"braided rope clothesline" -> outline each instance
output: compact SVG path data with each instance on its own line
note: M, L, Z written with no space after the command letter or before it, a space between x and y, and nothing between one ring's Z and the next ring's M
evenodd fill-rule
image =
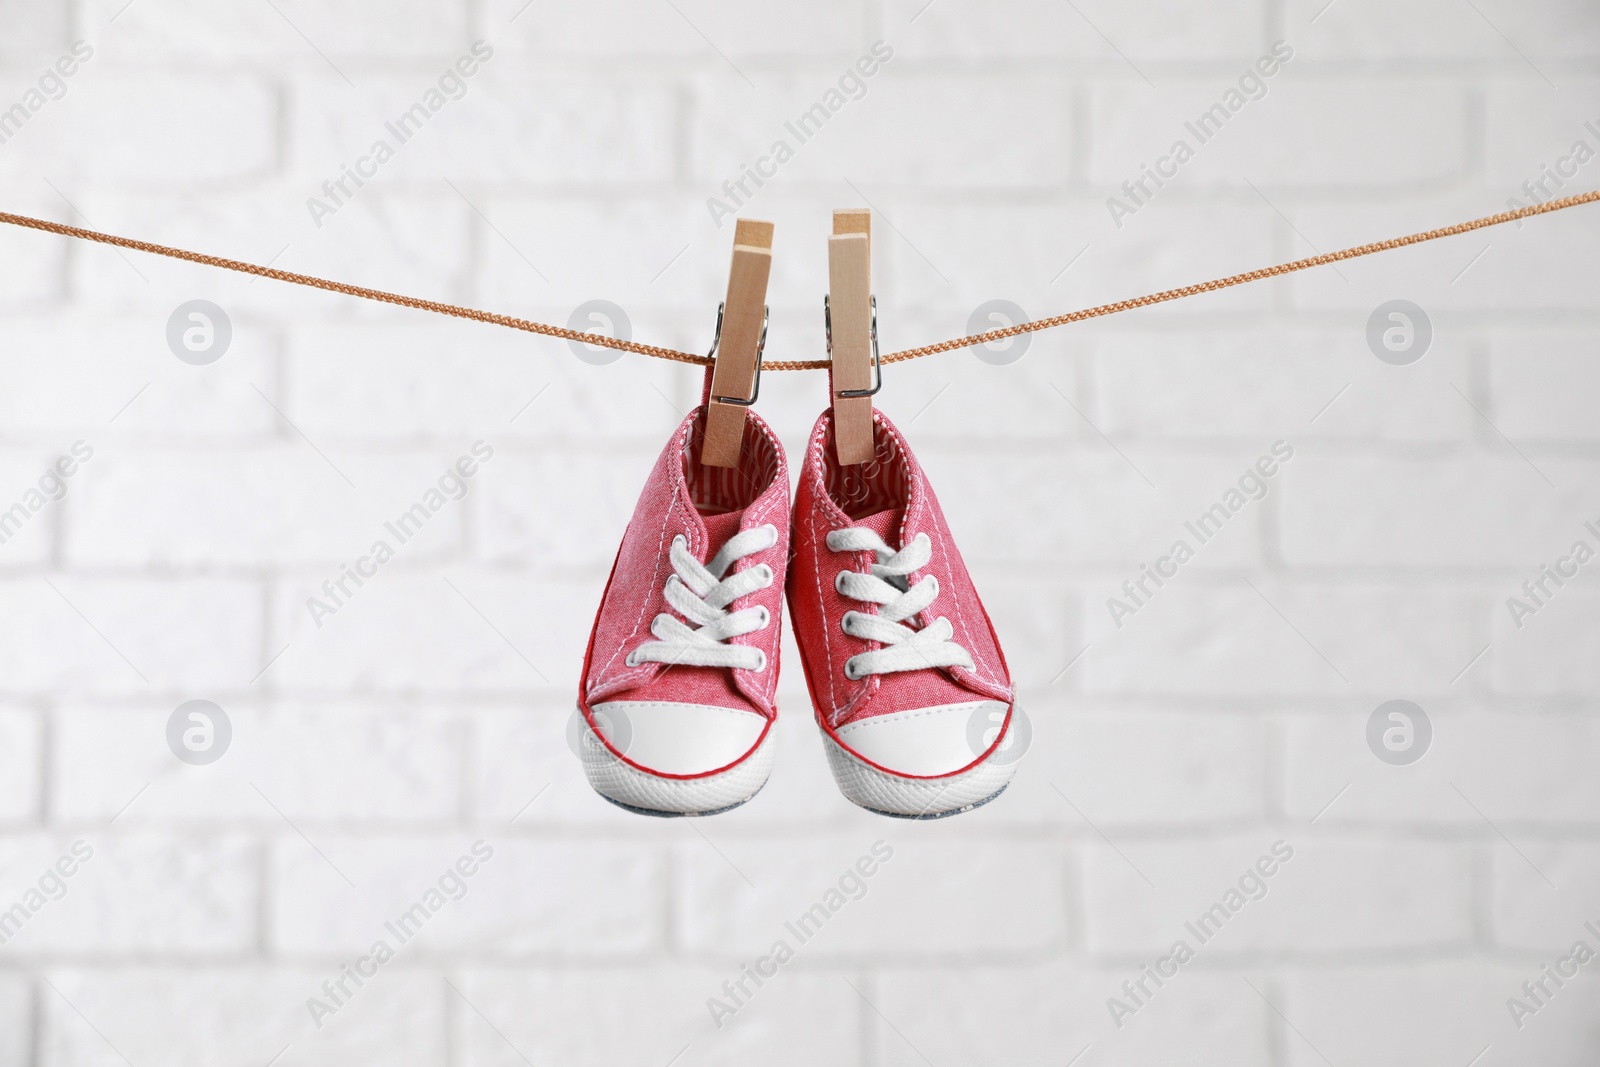
M1349 248L1207 281L882 355L881 363L893 363L973 346L1265 279L1532 217L1600 200L1600 189L1439 228ZM371 300L683 363L706 366L713 361L707 356L589 333L492 312L417 298L99 232L1 211L0 223L18 226ZM830 366L827 360L765 360L762 369L774 371L823 370Z

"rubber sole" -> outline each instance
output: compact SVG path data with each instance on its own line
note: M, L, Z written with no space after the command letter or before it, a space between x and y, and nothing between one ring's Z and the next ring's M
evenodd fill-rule
M659 818L694 818L718 815L734 810L754 799L755 794L745 799L723 807L705 811L690 812L686 811L664 811L634 806L601 793L597 794L612 805L634 814ZM761 791L758 787L757 794Z
M923 814L910 814L881 810L861 805L863 809L882 816L915 821L928 821L940 819L964 813L985 805L997 798L1004 792L1007 786L1002 786L999 790L983 798L965 806L946 811Z
M876 814L918 821L937 819L970 811L991 801L1006 789L1015 773L1017 761L999 762L992 758L958 774L937 778L916 778L892 774L862 759L824 732L825 747L831 771L842 794L854 804Z

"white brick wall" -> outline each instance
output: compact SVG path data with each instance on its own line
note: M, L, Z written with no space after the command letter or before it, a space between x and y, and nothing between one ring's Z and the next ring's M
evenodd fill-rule
M1007 796L950 823L904 826L854 810L833 788L788 638L777 773L751 805L692 827L631 818L593 795L563 738L590 615L644 473L700 387L693 371L632 356L595 368L560 343L24 232L0 232L0 510L80 439L95 455L0 552L0 915L80 840L95 851L0 949L0 1064L834 1064L1592 1064L1600 1057L1592 965L1517 1027L1506 1002L1600 923L1600 601L1591 567L1518 629L1504 602L1600 518L1600 307L1592 264L1599 214L1587 209L1035 336L1020 363L994 368L963 352L890 368L881 402L919 448L1003 637L1036 737ZM747 208L778 223L769 355L817 357L829 208L870 203L878 212L875 271L886 350L960 334L979 303L1004 297L1037 317L1497 211L1600 125L1600 13L1579 0L1248 0L1158 4L857 0L802 5L689 0L194 3L190 0L0 0L0 114L82 39L94 54L0 151L0 208L559 323L590 298L622 304L638 340L705 349L731 239L705 205L879 38L895 55ZM478 439L496 449L468 490L320 629L303 602ZM1278 439L1296 454L1249 509L1119 630L1104 605ZM455 900L319 1028L306 1005L478 839L495 850ZM706 1007L879 838L895 858L721 1030ZM1280 38L1295 56L1156 196L1117 226L1106 204ZM1119 1028L1107 1007L1278 839L1297 850L1269 887ZM480 38L495 52L453 100L320 227L305 207ZM177 361L164 341L173 308L198 297L223 305L234 327L230 351L204 368ZM1433 348L1411 367L1379 363L1364 338L1372 309L1400 297L1427 309ZM1380 763L1364 740L1372 709L1400 697L1427 709L1433 748L1411 767ZM234 734L221 761L190 767L167 748L167 717L191 698L223 705ZM793 450L825 396L818 376L769 375L761 407ZM1561 190L1594 188L1600 159Z

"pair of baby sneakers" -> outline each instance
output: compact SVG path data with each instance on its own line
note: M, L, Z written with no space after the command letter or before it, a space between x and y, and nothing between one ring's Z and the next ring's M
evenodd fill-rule
M958 814L995 798L1011 780L1017 759L1014 693L1003 653L924 473L896 427L874 412L875 457L863 465L837 463L831 410L820 417L809 439L794 504L782 445L759 416L748 413L738 468L706 467L698 458L706 421L704 405L685 418L659 457L625 533L589 639L574 726L588 781L603 797L631 811L660 816L708 815L738 807L762 789L774 764L781 619L785 590L817 720L834 778L849 801L880 814L918 819Z

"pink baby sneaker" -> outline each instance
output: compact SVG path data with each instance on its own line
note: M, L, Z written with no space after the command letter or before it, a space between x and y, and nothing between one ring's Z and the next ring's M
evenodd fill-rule
M740 466L726 469L701 465L699 455L705 422L703 405L681 423L651 473L624 536L598 611L585 660L578 709L583 719L580 752L591 786L612 803L643 814L670 816L715 814L745 803L764 785L772 767L782 603L790 522L788 473L779 441L753 411L746 418Z
M851 802L878 813L910 818L936 818L972 809L995 797L1008 785L1022 751L1014 743L1014 691L998 640L952 538L931 486L902 436L881 412L874 412L874 459L860 466L837 463L831 410L819 418L807 447L794 508L794 550L787 586L792 621L831 768L841 790Z

